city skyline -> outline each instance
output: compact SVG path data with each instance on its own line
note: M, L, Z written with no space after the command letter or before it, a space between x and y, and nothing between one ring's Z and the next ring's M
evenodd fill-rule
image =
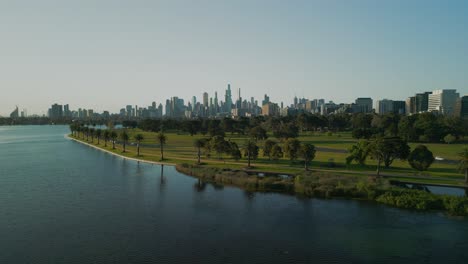
M226 83L232 83L234 96L240 87L247 98L253 97L260 99L267 93L273 101L290 104L293 97L324 98L338 102L351 102L358 97L403 100L410 94L441 89L457 89L461 95L467 95L468 39L466 33L468 3L461 1L442 2L434 1L363 1L351 3L344 1L298 1L294 4L278 1L241 1L231 2L203 1L198 4L186 1L154 2L79 1L66 3L48 0L39 2L27 1L0 4L0 30L3 40L0 46L2 76L1 80L0 115L8 116L16 105L27 109L29 114L46 114L45 109L55 102L65 102L71 105L114 112L127 103L142 105L176 96L188 101L195 95L200 98L205 91L211 96L223 90Z
M428 112L433 112L438 114L459 117L466 119L468 115L466 102L468 95L462 96L454 89L448 89L428 91L411 95L404 100L379 99L375 100L369 97L358 97L351 103L327 101L322 98L303 98L293 97L293 104L286 104L282 101L278 102L271 101L269 96L265 94L261 102L253 97L249 99L241 97L241 89L238 89L237 99L232 97L231 85L229 83L225 92L225 101L219 100L216 91L213 97L209 97L208 93L204 91L202 99L193 96L190 102L176 96L166 99L165 104L154 101L149 105L136 105L128 104L117 112L113 112L105 110L100 112L89 108L70 108L69 104L63 104L54 103L48 110L46 116L54 120L61 119L94 119L115 117L122 118L185 118L189 119L198 118L220 118L229 117L234 118L264 115L271 116L294 116L300 113L318 114L323 115L369 113L383 114L392 113L402 115L409 115ZM17 105L14 111L10 114L10 118L27 117L27 110L23 109L20 113Z

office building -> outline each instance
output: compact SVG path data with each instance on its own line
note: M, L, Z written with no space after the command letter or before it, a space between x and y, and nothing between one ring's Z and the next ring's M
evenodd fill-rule
M373 109L373 102L372 98L357 98L355 101L355 110L360 113L371 113Z
M452 115L454 112L455 105L459 97L459 93L457 93L455 89L446 89L444 90L437 90L428 95L428 111L432 111L437 112L441 114L448 115Z

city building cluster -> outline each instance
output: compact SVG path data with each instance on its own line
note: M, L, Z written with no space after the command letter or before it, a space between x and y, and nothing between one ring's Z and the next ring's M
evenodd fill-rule
M292 104L284 106L283 102L277 103L270 101L269 96L265 94L263 99L260 103L251 96L250 100L242 98L240 87L237 91L237 99L233 98L230 84L228 84L223 98L218 97L217 91L211 98L207 92L202 93L201 101L195 95L187 103L181 98L175 96L166 100L165 104L153 102L149 107L140 107L136 105L128 105L116 113L112 114L108 111L97 113L91 109L83 109L71 110L68 104L63 105L55 104L48 110L48 116L52 119L66 118L77 119L86 119L115 117L131 119L136 118L197 118L248 117L261 115L268 116L284 116L293 115L303 112L324 115L347 113L374 113L381 114L392 113L409 115L418 113L429 112L445 115L455 116L468 119L468 95L462 96L453 89L446 89L429 92L418 93L404 100L381 99L374 102L372 98L368 97L357 98L354 103L343 103L337 104L332 101L327 102L323 99L310 99L294 97ZM20 114L17 107L11 114L11 118L19 118ZM25 110L21 112L21 118L26 115Z

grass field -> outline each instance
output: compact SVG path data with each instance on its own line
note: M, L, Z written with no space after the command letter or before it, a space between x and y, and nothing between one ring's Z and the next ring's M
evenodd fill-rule
M370 174L375 174L377 164L374 160L368 159L366 166L360 166L356 164L346 165L345 160L348 153L343 153L357 141L348 133L329 134L325 133L306 133L297 138L302 142L309 142L320 148L326 148L327 152L318 150L310 168L317 171L328 171L343 174L349 174L366 176ZM390 168L382 168L381 174L398 180L402 177L406 181L463 185L463 175L457 171L457 164L433 163L429 170L421 175L410 167L406 161L395 160ZM193 136L170 131L166 132L167 140L164 150L165 162L178 164L183 163L192 164L196 162L196 149L193 145L193 141L198 138L203 138L202 134ZM253 167L260 171L273 171L293 174L303 170L303 163L299 161L292 163L286 157L275 162L263 157L261 149L259 158L253 162ZM145 132L138 129L127 129L130 136L130 142L135 142L134 135L140 132L144 137L139 158L152 161L160 161L161 156L159 146L156 140L156 132ZM220 157L213 151L209 157L202 156L202 162L213 167L245 168L248 162L243 158L238 161L224 155ZM431 143L425 144L436 156L452 160L457 160L457 155L463 148L465 144L438 144ZM241 149L248 136L226 134L226 138L237 143ZM130 157L136 157L136 147L134 143L127 145L127 151L124 155ZM112 144L108 143L107 150L122 154L122 146L118 145L116 150L112 150ZM102 139L99 147L104 148ZM258 145L263 147L263 142L259 141ZM410 143L412 148L418 144ZM98 143L95 138L94 144ZM153 146L143 146L147 144Z

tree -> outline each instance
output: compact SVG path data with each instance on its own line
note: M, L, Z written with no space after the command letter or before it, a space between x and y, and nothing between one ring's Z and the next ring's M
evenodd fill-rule
M244 156L246 156L248 160L248 166L250 169L251 165L251 160L254 159L254 160L257 158L259 149L255 142L256 141L251 140L247 140L244 147Z
M120 134L120 138L122 141L123 148L123 152L126 152L126 146L128 139L129 141L129 136L127 132L124 129Z
M369 154L378 162L377 169L377 177L381 176L380 175L380 169L381 163L384 158L385 154L385 146L383 140L383 138L377 138L369 144Z
M161 157L161 161L165 160L164 159L164 154L163 156L164 151L163 150L164 146L166 143L167 139L166 135L162 132L161 132L159 133L158 133L157 137L157 141L158 141L160 145Z
M76 126L76 125L77 124L73 123L69 125L70 130L72 134L72 136L75 136Z
M250 129L249 133L251 137L257 140L262 140L267 138L267 131L263 128L261 126L257 126L251 129Z
M89 127L88 132L91 137L91 143L94 143L94 134L95 136L94 132L95 134L95 130L94 128L90 128Z
M97 137L98 143L97 142L98 146L100 143L100 139L102 135L102 130L100 129L96 129L94 133L95 133L96 139Z
M116 132L113 130L110 132L110 137L112 140L112 149L115 149L115 143L118 136Z
M229 152L232 157L233 158L237 161L242 157L241 155L241 151L239 149L238 145L234 142L229 142Z
M223 136L219 135L212 137L211 141L212 147L216 152L219 160L221 157L222 153L223 153L227 152L228 148L227 147L228 143L224 138Z
M145 137L141 134L136 134L134 137L137 142L137 156L140 156L140 144L141 142L144 138Z
M107 147L107 143L110 137L111 132L107 129L105 131L104 129L103 135L104 143L104 147Z
M348 166L352 161L356 161L359 165L364 166L367 158L369 154L369 145L368 141L360 140L348 150L349 154L350 155L346 158L346 162Z
M300 141L294 138L291 138L284 142L284 151L287 157L289 157L291 161L295 160L298 156L298 152L300 148Z
M464 173L465 177L465 184L468 184L468 147L465 147L462 152L461 151L458 155L460 159L459 162L459 170Z
M444 141L448 144L449 144L453 143L456 139L456 137L451 134L447 134L444 138Z
M195 139L193 143L195 145L193 146L197 148L197 164L201 164L201 147L202 149L207 142L206 139L201 138L199 139Z
M405 160L408 157L410 149L407 143L399 137L379 137L372 141L369 145L369 153L372 157L378 161L377 176L380 176L380 166L383 161L385 166L387 168L392 164L395 159Z
M264 157L268 157L270 161L271 160L272 152L274 146L277 145L277 142L269 139L264 142L263 155Z
M277 160L283 157L283 153L282 149L279 145L275 144L277 145L274 145L271 152L271 156L273 160Z
M433 154L427 147L423 145L419 145L411 152L408 158L408 161L412 168L417 169L415 170L423 171L427 170L434 161L434 157Z
M313 145L309 143L305 143L301 145L300 149L300 153L304 160L304 167L307 172L308 169L308 165L315 157L316 150L314 145Z
M399 137L385 137L383 141L384 145L384 154L383 161L386 168L387 168L392 164L395 159L405 160L408 156L410 152L410 149L406 141L403 140Z
M88 143L89 139L89 131L90 131L89 127L85 126L84 128L83 126L83 131L86 137L86 140Z

